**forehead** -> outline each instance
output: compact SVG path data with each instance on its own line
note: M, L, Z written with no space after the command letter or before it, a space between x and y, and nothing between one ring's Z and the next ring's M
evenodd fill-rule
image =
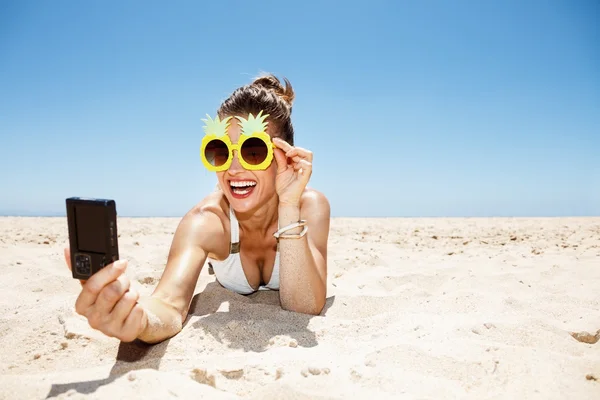
M230 138L233 143L236 143L241 135L241 128L237 122L239 121L231 119L230 122L227 132L227 134Z

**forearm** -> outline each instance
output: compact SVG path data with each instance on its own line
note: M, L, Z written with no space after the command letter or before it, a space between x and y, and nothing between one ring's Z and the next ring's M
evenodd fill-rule
M181 331L183 324L181 314L174 308L157 298L143 296L138 301L144 308L148 316L146 326L137 338L142 341L151 344L158 343L175 335Z
M282 307L287 310L309 314L319 314L324 306L326 294L326 286L318 272L314 257L307 238L311 232L307 232L302 238L296 239L279 238L280 266L280 296ZM301 219L299 206L279 205L279 226L284 227ZM300 227L288 231L283 234L298 234L304 228Z

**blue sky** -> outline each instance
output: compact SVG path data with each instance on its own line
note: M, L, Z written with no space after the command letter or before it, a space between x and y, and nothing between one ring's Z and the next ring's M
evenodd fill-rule
M64 198L72 196L115 198L121 216L181 216L214 187L216 177L202 168L198 149L203 134L201 118L213 112L232 91L265 70L290 79L297 93L293 115L297 145L311 149L316 156L310 185L328 195L334 216L545 216L600 215L600 90L599 3L595 1L297 1L293 2L195 1L162 2L154 1L1 1L0 5L0 215L64 215Z

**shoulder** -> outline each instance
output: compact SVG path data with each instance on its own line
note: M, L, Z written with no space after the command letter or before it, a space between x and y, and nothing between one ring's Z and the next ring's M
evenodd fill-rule
M300 200L300 209L304 212L308 212L312 215L316 214L321 217L325 217L330 218L330 204L328 198L321 192L317 190L310 188L306 188Z
M176 235L182 240L188 241L210 253L219 252L220 248L226 245L225 239L229 240L229 215L228 206L221 191L215 191L207 196L188 211L181 220L177 229Z
M300 202L300 214L302 219L306 220L311 233L308 239L312 242L324 253L329 236L330 222L331 215L329 199L322 193L313 189L307 188L302 195Z
M184 217L196 221L201 220L203 216L214 216L222 220L229 220L228 207L225 197L219 189L218 191L213 192L208 195L188 211Z
M329 199L322 193L314 189L306 188L302 196L300 202L300 211L301 219L305 219L310 233L307 236L310 247L320 254L322 259L326 260L328 242L331 220ZM318 264L322 266L324 264Z

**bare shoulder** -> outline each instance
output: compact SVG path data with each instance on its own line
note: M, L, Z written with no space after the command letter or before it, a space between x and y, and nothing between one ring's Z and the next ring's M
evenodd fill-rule
M227 204L221 191L216 191L208 195L185 214L180 222L175 235L174 241L179 240L185 242L189 245L199 246L209 253L219 252L222 247L227 245L224 240L229 237L228 229L229 223Z
M197 217L206 214L212 214L220 218L227 217L226 211L226 203L224 198L224 194L220 191L215 191L208 195L198 203L190 210L186 214L183 218L197 219Z
M322 193L314 189L306 188L302 196L300 203L300 210L301 218L307 221L307 225L310 233L308 237L311 244L325 257L327 252L327 245L329 237L330 221L330 203L326 196Z
M316 217L321 218L325 218L329 221L330 215L330 204L328 198L321 192L317 190L310 188L306 188L303 193L301 198L300 203L301 212L306 216Z

